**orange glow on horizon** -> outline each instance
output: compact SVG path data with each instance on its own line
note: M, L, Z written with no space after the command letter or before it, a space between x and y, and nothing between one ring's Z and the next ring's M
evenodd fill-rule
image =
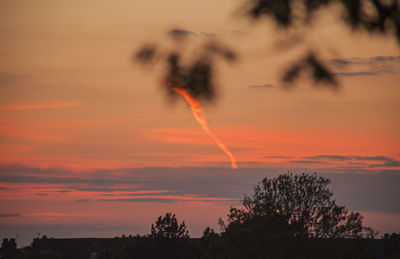
M212 132L209 125L199 101L190 96L190 94L185 90L181 88L173 88L174 91L179 94L182 95L189 104L193 114L196 119L202 127L204 130L213 140L218 146L221 150L227 154L231 162L231 165L233 169L237 169L237 163L235 158L232 153L226 145L221 142Z

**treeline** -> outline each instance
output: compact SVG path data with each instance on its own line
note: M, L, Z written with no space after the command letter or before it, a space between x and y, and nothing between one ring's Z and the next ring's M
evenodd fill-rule
M293 174L287 173L271 179L267 177L254 187L254 194L244 197L241 208L231 208L226 221L219 219L220 231L218 232L208 227L201 238L190 238L185 222L179 222L174 214L168 213L159 217L151 227L151 233L146 235L126 236L107 239L55 239L44 236L33 240L31 246L17 250L15 240L4 239L1 250L1 258L114 258L118 259L131 258L197 258L201 259L270 258L400 258L400 233L386 234L380 240L376 239L377 233L372 229L363 225L362 217L359 213L347 210L344 206L339 206L332 198L332 193L327 187L331 180L312 174Z

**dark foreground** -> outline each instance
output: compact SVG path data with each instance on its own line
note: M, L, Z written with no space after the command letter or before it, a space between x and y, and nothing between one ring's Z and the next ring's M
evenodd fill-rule
M236 248L232 248L230 244L226 244L223 240L210 238L166 239L153 239L141 236L136 236L109 238L76 238L62 239L48 238L44 236L33 241L31 246L20 249L14 248L10 239L8 248L4 239L0 258L60 258L89 259L149 258L262 258L400 258L400 240L384 239L365 239L359 240L349 239L325 240L319 239L293 240L286 242L281 240L281 244L265 243L263 247L250 247L246 242L235 244Z

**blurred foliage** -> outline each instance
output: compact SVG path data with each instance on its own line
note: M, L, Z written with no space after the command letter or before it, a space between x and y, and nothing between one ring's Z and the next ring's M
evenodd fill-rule
M340 11L337 15L344 21L347 26L356 31L363 31L372 34L380 34L395 37L400 45L400 1L396 0L293 0L246 0L244 8L240 8L244 11L245 16L258 21L265 16L270 21L272 21L280 28L287 31L291 30L296 31L303 27L310 26L315 19L315 15L318 11L335 6L339 6ZM316 84L323 83L322 85L337 87L338 83L332 73L315 53L309 53L306 57L302 58L290 65L288 69L284 72L283 79L284 83L293 83L299 76L300 72L308 68L312 72L309 74Z
M308 55L291 65L291 66L285 73L282 80L286 83L293 83L299 77L302 72L308 72L313 79L316 86L321 85L319 83L323 82L322 86L329 86L335 89L339 86L334 76L325 65L323 65L321 61L318 60L317 56L313 53L309 53ZM286 87L290 87L294 85L291 84L286 84Z
M320 10L335 5L339 5L341 11L340 15L347 25L356 30L362 30L373 33L391 34L397 38L400 44L400 3L396 0L304 0L247 0L245 10L245 14L252 19L258 19L265 16L273 20L279 26L286 29L293 27L308 25L312 23L316 13Z
M279 45L294 47L301 43L303 35L298 34L301 29L312 25L319 11L329 8L340 11L335 15L348 27L355 31L362 31L374 35L385 35L396 38L400 46L400 1L396 0L245 0L244 5L240 7L240 12L251 19L260 22L265 20L275 23L279 29L290 33L288 39ZM168 68L163 81L169 94L174 97L175 93L170 87L179 87L187 89L194 98L209 100L215 98L215 87L213 82L214 74L213 53L229 61L234 61L237 55L233 51L214 42L210 42L206 47L196 52L196 59L192 64L182 65L181 60L182 53L171 52L165 55L164 61ZM315 51L309 51L302 56L288 65L283 74L282 79L284 85L291 87L304 73L314 81L315 85L337 89L339 84L333 73ZM155 44L147 44L137 51L135 55L137 61L143 64L155 63L161 53ZM177 42L183 42L188 37L196 34L192 32L180 29L174 29L167 33Z
M146 44L137 51L135 55L135 60L144 65L149 64L153 64L162 59L166 66L166 70L162 80L163 85L169 96L173 98L178 94L172 88L182 88L188 91L193 98L209 101L215 97L215 85L214 81L215 75L215 61L217 58L221 58L229 62L235 61L237 57L234 51L223 45L215 41L210 41L196 50L196 55L192 62L186 63L182 61L183 53L173 50L163 54L154 44ZM186 37L186 33L180 33L178 38Z

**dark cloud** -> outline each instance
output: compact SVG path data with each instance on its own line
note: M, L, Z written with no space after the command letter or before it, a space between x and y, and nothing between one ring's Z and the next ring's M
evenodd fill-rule
M64 174L68 174L71 172L70 171L59 168L54 168L50 167L46 168L38 168L24 165L20 164L0 164L0 176L9 174L12 175L22 175L26 176L33 175L51 175L55 173L56 171L58 175Z
M385 156L351 156L329 155L318 155L316 156L307 156L302 158L307 159L311 159L307 161L311 161L336 161L349 161L348 165L349 164L357 165L367 167L373 168L376 167L398 167L400 166L400 162L392 158ZM362 163L356 161L373 162L378 162L377 164L363 163Z
M338 160L349 160L349 157L337 155L318 155L316 156L308 156L303 158L308 159L314 159L318 160L321 159Z
M400 56L375 56L377 57L373 57L369 59L369 63L372 64L380 62L400 62Z
M331 59L329 64L342 71L338 72L332 74L339 77L355 77L376 76L382 74L391 74L395 73L395 64L400 62L400 56L374 56L376 57L364 58L357 58L335 59ZM360 71L343 71L349 67L353 67L356 66L364 68Z
M100 199L97 201L108 202L146 202L167 203L171 203L179 200L174 199L158 198L157 198L129 198L125 199Z
M79 176L71 170L68 175L65 170L51 169L31 168L35 175L29 172L29 168L21 165L17 168L25 168L22 173L14 174L15 165L8 171L4 165L0 175L0 183L23 183L38 184L39 193L43 186L47 184L56 188L61 187L73 191L81 191L97 193L103 193L92 201L113 202L164 202L168 203L187 200L191 201L190 196L201 200L208 201L212 198L221 198L230 204L243 198L244 193L250 194L254 185L265 177L273 177L288 171L274 168L257 168L239 168L234 174L230 168L196 167L189 167L169 168L163 167L129 168L114 170L95 170ZM398 168L398 161L387 156L340 156L335 154L304 157L296 161L305 164L317 164L327 162L332 163L336 161L357 162L369 162L369 164L351 167L348 163L339 165L334 168L319 168L312 170L332 180L334 193L340 198L341 204L345 205L352 209L372 210L396 213L400 213L400 207L397 200L400 195L400 170L380 170L380 167L394 165ZM293 173L310 172L306 169L292 169ZM82 199L75 202L90 202L90 200ZM155 190L164 190L168 193L159 192L158 194ZM371 203L366 202L360 199L369 199ZM117 191L123 191L125 195L120 195ZM179 196L189 197L182 200ZM138 195L138 191L147 191ZM50 177L49 170L54 170ZM117 193L119 197L112 197Z
M15 217L20 217L21 215L17 213L6 213L4 214L0 214L0 218L4 218Z
M75 200L75 202L89 202L93 200L91 199L77 199L79 200Z
M269 156L264 156L264 158L281 159L290 159L294 157L292 156L275 156L271 155Z
M275 85L267 83L268 84L256 85L250 85L249 88L258 89L274 88L276 87Z
M38 196L47 196L50 194L46 193L37 193Z
M29 167L19 166L17 168L24 168L25 175L20 172L16 174L11 170L9 171L4 168L3 172L0 172L0 183L20 183L43 184L55 184L56 188L61 185L66 188L72 191L100 192L111 193L121 191L128 192L132 192L144 190L151 192L153 190L165 190L175 194L189 194L198 197L209 197L240 198L246 191L251 190L251 186L259 180L261 175L274 174L272 169L244 169L245 174L233 174L229 168L197 168L193 167L173 168L151 167L147 168L119 169L118 171L108 170L97 170L84 177L76 177L74 173L66 174L64 170L53 169L52 177L48 174L50 169L45 169L31 168L37 175L33 175L29 171ZM18 166L13 165L11 165L12 170ZM127 186L121 189L121 185ZM42 174L39 170L43 170Z
M182 194L178 192L166 191L160 192L156 192L146 191L145 193L141 192L134 193L130 193L118 194L121 196L144 196L142 195L149 196L153 196L170 195L177 195Z
M330 62L331 65L341 67L349 65L373 65L379 63L385 63L400 62L400 56L374 56L376 57L366 58L355 58L335 59L331 59Z
M358 160L375 161L392 161L394 160L390 158L385 156L352 156L352 158L354 158Z
M354 64L353 63L351 60L345 59L331 59L330 62L331 65L338 66L342 67L342 66Z
M213 32L205 32L197 33L193 31L177 28L176 28L168 31L168 35L172 36L173 38L180 39L186 38L188 36L196 36L198 35L211 38L214 38L218 36L218 34Z
M211 201L208 199L192 199L172 198L162 198L158 197L154 198L149 198L145 197L147 198L130 198L122 199L124 198L112 199L100 199L97 201L108 202L146 202L163 203L184 202L194 202L192 201L204 202ZM218 202L229 203L237 205L239 200L213 200L213 202Z
M373 72L361 71L359 72L344 72L334 73L332 74L336 76L347 77L353 77L370 76L375 76L381 74L377 72Z
M193 35L197 35L194 32L183 29L176 28L168 31L168 35L175 39L176 40L182 40L186 38L188 36Z
M314 164L323 163L322 161L310 160L293 160L289 162L292 163L298 163L302 164L300 163L307 164Z
M355 159L363 161L374 161L381 162L383 163L379 164L370 165L370 167L396 167L400 166L400 162L394 159L384 156L365 156L367 157L354 156Z
M386 62L400 62L400 56L377 56L375 57L374 57L367 59L366 63L368 64L372 64Z
M70 190L59 190L56 192L63 193L67 193L72 191Z

